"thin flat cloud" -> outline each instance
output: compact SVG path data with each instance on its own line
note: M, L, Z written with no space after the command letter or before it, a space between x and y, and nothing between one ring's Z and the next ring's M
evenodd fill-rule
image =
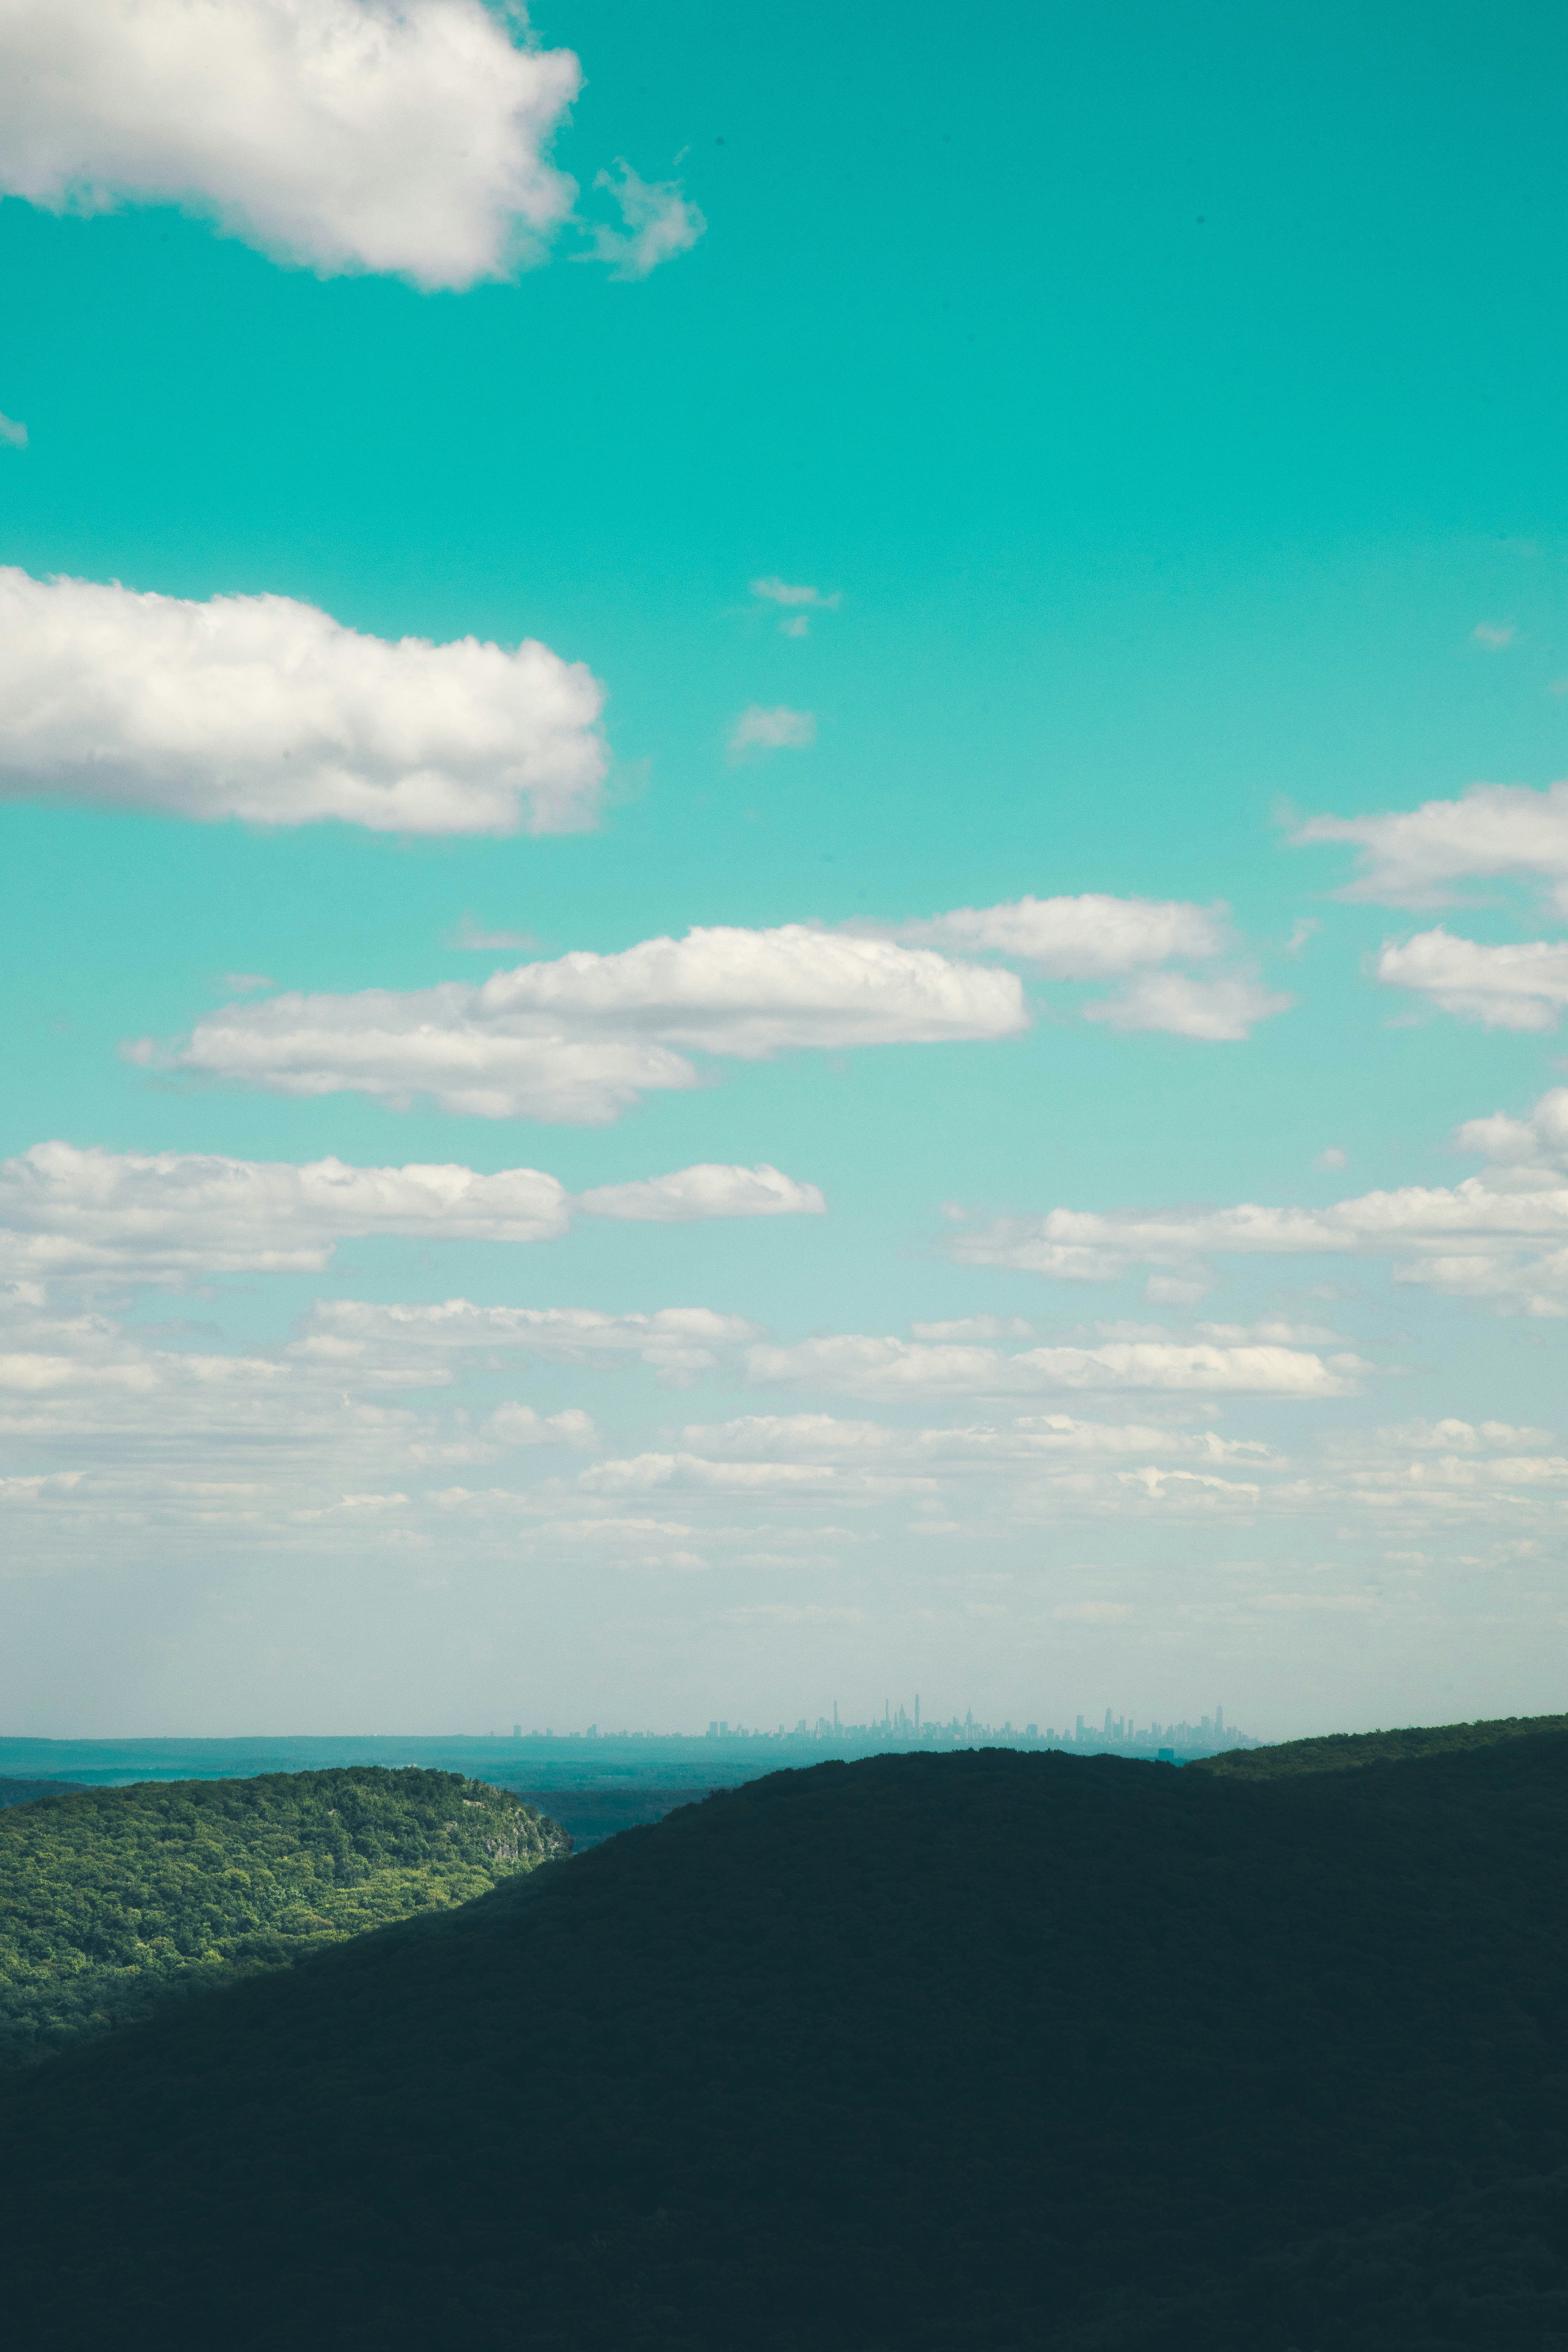
M787 583L776 575L753 579L750 584L752 596L786 609L778 625L781 633L794 639L805 638L809 633L812 614L837 611L841 602L841 592L826 593L814 584Z
M1140 1265L1203 1280L1210 1257L1362 1257L1391 1261L1395 1280L1546 1318L1568 1314L1568 1088L1544 1095L1524 1120L1500 1114L1463 1123L1454 1139L1460 1150L1488 1159L1496 1171L1469 1176L1453 1187L1409 1186L1352 1197L1322 1208L1245 1202L1222 1208L1100 1212L1058 1208L1039 1215L997 1218L948 1234L943 1246L959 1263L1036 1273L1054 1279L1095 1282L1120 1279Z
M1542 789L1479 782L1456 800L1428 802L1415 810L1357 817L1318 816L1295 828L1292 845L1347 844L1360 851L1359 871L1339 895L1346 898L1421 908L1451 904L1468 884L1502 878L1539 880L1561 912L1568 913L1568 781Z
M16 448L26 448L28 445L28 431L25 424L0 414L0 444Z
M988 907L967 907L886 928L901 940L1007 957L1058 982L1125 981L1119 992L1083 1005L1083 1019L1125 1032L1161 1032L1208 1043L1245 1041L1257 1024L1290 1008L1296 999L1268 989L1244 968L1194 973L1163 968L1189 961L1207 966L1234 950L1226 907L1089 893L1040 899L1031 896Z
M464 1115L590 1124L609 1122L647 1091L689 1090L701 1083L691 1053L759 1062L784 1051L1004 1038L1026 1027L1028 1015L1016 975L951 961L934 952L791 925L763 932L720 927L643 942L616 955L577 952L494 974L481 984L451 982L405 995L380 990L342 996L289 994L223 1008L171 1047L142 1040L124 1049L133 1062L303 1097L354 1091L402 1108L422 1097Z
M812 747L817 739L815 714L781 706L769 709L755 705L748 707L736 720L727 745L731 758L782 749L800 750Z
M525 1167L487 1174L453 1163L363 1169L331 1159L303 1164L251 1161L216 1155L115 1153L51 1141L0 1163L0 1276L14 1280L129 1278L176 1286L216 1274L321 1271L330 1264L340 1239L377 1235L519 1244L558 1240L576 1215L648 1223L824 1213L826 1204L816 1186L797 1183L772 1166L748 1168L709 1163L573 1197L554 1176Z
M1568 999L1568 941L1537 941L1488 945L1452 934L1440 926L1400 944L1385 944L1378 958L1375 976L1385 985L1415 992L1451 1016L1490 1029L1533 1032L1553 1029Z
M374 831L429 835L548 834L581 830L595 823L607 758L598 726L604 691L583 663L568 663L535 640L510 648L469 638L446 645L364 635L312 606L281 595L228 595L198 602L69 579L37 581L15 567L0 567L0 794L153 809L197 820L291 825L332 819Z
M576 188L549 160L549 144L582 84L578 60L570 51L513 42L505 17L473 0L227 0L219 7L173 0L11 0L0 16L0 189L54 211L100 212L121 204L178 203L273 256L330 275L349 271L395 272L424 289L462 289L536 260L571 214Z
M752 1385L803 1384L870 1399L942 1395L989 1396L1018 1392L1147 1391L1205 1394L1250 1394L1307 1399L1351 1393L1357 1367L1350 1359L1332 1368L1312 1353L1269 1344L1233 1347L1160 1341L1112 1342L1097 1348L1040 1347L1008 1354L985 1347L927 1344L876 1336L847 1335L782 1346L759 1342L747 1354L748 1379Z

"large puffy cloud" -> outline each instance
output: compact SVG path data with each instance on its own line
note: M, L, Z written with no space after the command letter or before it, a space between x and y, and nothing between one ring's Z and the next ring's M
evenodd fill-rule
M52 209L102 210L121 202L180 202L274 255L329 273L354 270L400 273L426 289L466 287L533 259L571 211L575 188L546 158L550 139L580 87L580 66L569 51L515 45L506 27L521 11L493 12L476 0L0 0L0 188Z
M176 1285L212 1273L321 1271L341 1237L378 1235L520 1244L552 1240L565 1232L573 1213L644 1222L824 1213L826 1204L817 1187L798 1184L774 1169L706 1164L573 1198L555 1177L526 1167L487 1175L452 1163L361 1169L331 1158L301 1165L249 1161L215 1155L114 1153L58 1142L44 1143L0 1164L0 1273L14 1278L130 1277Z
M577 952L495 973L482 984L447 982L422 992L281 997L225 1008L169 1054L145 1044L129 1049L137 1059L304 1097L354 1090L402 1108L422 1094L453 1112L597 1124L613 1119L645 1090L694 1087L700 1081L688 1050L756 1061L790 1048L827 1048L1003 1037L1027 1025L1022 990L1014 974L952 962L932 951L791 925L763 932L721 927L645 941L616 955Z
M1488 945L1453 935L1440 926L1400 944L1385 944L1377 961L1377 978L1385 984L1419 992L1447 1013L1489 1028L1539 1032L1553 1028L1568 998L1568 941L1534 941Z
M1103 1213L1057 1209L1037 1216L1007 1217L952 1234L946 1247L963 1264L1013 1267L1060 1279L1114 1280L1140 1265L1200 1276L1205 1259L1216 1255L1350 1255L1392 1259L1396 1278L1455 1295L1490 1298L1543 1315L1568 1313L1568 1089L1554 1089L1521 1121L1501 1114L1465 1123L1456 1136L1460 1148L1492 1159L1495 1172L1466 1178L1453 1187L1409 1186L1362 1194L1321 1208L1245 1203L1228 1207Z
M1231 945L1225 907L1085 893L1043 899L1031 897L985 908L967 907L895 927L898 938L974 952L990 952L1030 964L1047 978L1066 982L1127 979L1121 991L1084 1006L1084 1018L1125 1031L1161 1032L1206 1042L1244 1041L1257 1024L1290 1007L1292 997L1269 992L1247 972L1235 970L1206 977L1162 968L1174 961L1209 961Z
M889 1399L912 1395L982 1395L1045 1391L1149 1391L1203 1394L1229 1393L1310 1399L1346 1394L1353 1383L1345 1375L1363 1368L1342 1357L1334 1370L1314 1354L1277 1345L1222 1346L1151 1340L1112 1342L1094 1348L1041 1347L1008 1354L984 1347L926 1344L886 1337L844 1335L783 1346L761 1342L747 1351L748 1378L753 1385L802 1384L863 1397Z
M58 796L165 811L193 818L289 825L333 818L374 830L428 834L553 833L593 824L606 758L597 726L603 691L587 669L530 640L510 650L470 638L439 646L419 639L385 640L353 631L316 608L277 594L221 596L202 603L68 579L41 582L13 567L0 568L0 793Z
M1420 907L1447 904L1458 895L1457 886L1480 879L1531 877L1545 883L1559 908L1568 913L1568 781L1537 791L1527 787L1477 784L1457 800L1427 802L1415 810L1351 818L1319 816L1298 827L1292 837L1297 844L1349 843L1362 851L1361 871L1342 895L1348 898Z

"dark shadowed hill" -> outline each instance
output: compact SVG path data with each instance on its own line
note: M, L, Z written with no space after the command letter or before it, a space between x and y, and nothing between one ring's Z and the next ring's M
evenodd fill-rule
M1568 1737L1547 1735L1453 1755L1257 1784L1152 1766L997 1751L835 1764L753 1782L443 1915L353 1940L296 1969L206 1998L8 2082L0 2146L6 2314L28 2352L530 2347L528 2352L1405 2352L1568 2345L1563 2166L1568 2158Z
M1406 1761L1419 1758L1492 1747L1503 1739L1568 1731L1568 1716L1485 1720L1433 1727L1415 1727L1356 1734L1332 1734L1250 1749L1236 1749L1194 1760L1188 1769L1231 1778L1267 1780L1296 1774L1345 1769L1376 1762Z
M365 1767L230 1780L153 1783L44 1795L0 1813L0 2067L37 2059L183 1996L266 1969L289 1965L332 1943L424 1911L457 1906L572 1847L569 1835L515 1796L447 1772Z

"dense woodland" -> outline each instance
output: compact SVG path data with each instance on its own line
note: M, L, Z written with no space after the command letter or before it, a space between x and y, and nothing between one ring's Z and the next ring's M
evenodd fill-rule
M29 2352L168 2351L519 2346L534 2352L1438 2352L1568 2347L1568 1734L1548 1731L1409 1759L1256 1780L1105 1759L988 1751L826 1764L749 1783L454 1909L366 1935L12 2076L0 2101L0 2200L9 2316Z
M1407 1727L1361 1734L1335 1734L1249 1749L1235 1749L1194 1761L1188 1769L1234 1778L1266 1780L1303 1773L1315 1773L1492 1747L1508 1738L1568 1731L1568 1715L1545 1717L1506 1718L1436 1727Z
M359 1768L245 1780L160 1783L43 1796L0 1811L0 2066L27 2062L149 2011L167 2000L295 1962L327 1946L421 1912L463 1904L506 1878L570 1849L570 1840L534 1808L489 1785L435 1770Z

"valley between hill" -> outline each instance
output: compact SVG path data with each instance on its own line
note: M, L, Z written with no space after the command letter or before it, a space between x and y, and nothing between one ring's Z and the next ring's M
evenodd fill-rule
M12 2077L0 2116L7 2309L30 2352L276 2347L529 2347L529 2352L1421 2352L1568 2343L1563 2191L1568 2188L1568 1735L1546 1732L1426 1757L1250 1781L1217 1773L1000 1751L836 1763L752 1782L453 1909L366 1935Z

